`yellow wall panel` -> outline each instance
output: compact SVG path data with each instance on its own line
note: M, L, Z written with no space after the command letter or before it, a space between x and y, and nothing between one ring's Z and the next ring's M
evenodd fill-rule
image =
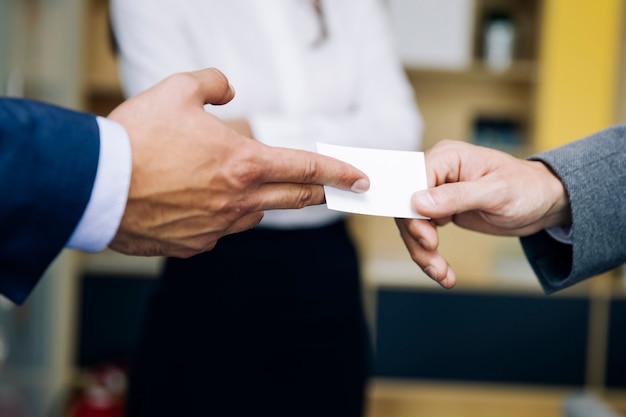
M604 128L614 122L618 83L617 74L619 62L620 30L623 0L545 0L544 4L539 63L535 134L537 150L548 149L571 141Z

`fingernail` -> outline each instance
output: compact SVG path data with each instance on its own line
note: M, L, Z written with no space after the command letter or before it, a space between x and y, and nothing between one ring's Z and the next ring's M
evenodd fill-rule
M413 194L413 199L420 207L425 208L430 208L435 207L436 204L434 200L430 194L427 190L422 190L424 191L419 191Z
M369 190L370 186L369 180L365 179L359 179L352 185L351 190L356 193L363 193Z
M233 86L231 86L233 85L229 83L229 87L232 95L235 96L235 90Z

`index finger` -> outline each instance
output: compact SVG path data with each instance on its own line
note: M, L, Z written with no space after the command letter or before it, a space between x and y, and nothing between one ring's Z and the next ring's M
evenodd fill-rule
M266 165L270 168L264 172L262 179L266 182L275 182L326 185L359 193L367 191L370 185L369 178L361 171L351 165L334 158L307 151L283 148L276 148L268 147L269 151L265 157L271 158Z

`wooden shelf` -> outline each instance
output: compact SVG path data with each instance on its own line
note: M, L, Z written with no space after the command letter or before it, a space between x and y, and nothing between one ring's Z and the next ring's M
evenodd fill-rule
M451 70L413 67L406 67L405 69L409 77L420 82L431 81L462 82L514 83L533 84L536 82L536 63L533 61L516 61L507 69L503 71L499 71L491 70L483 61L476 61L467 68L460 70Z
M85 76L86 84L86 94L95 98L102 97L107 100L113 97L121 97L122 90L117 67L117 59L114 53L111 41L111 33L109 27L108 6L108 2L103 0L89 2L88 10L89 16L89 23L87 26L88 44L88 48L86 52L86 72Z
M575 388L514 385L502 385L471 383L445 383L429 381L410 381L378 379L372 382L369 391L367 417L412 417L418 415L433 417L498 417L502 416L513 417L539 416L546 417L562 417L564 404L570 396L578 393ZM597 399L617 412L626 413L626 391L612 391L596 395Z
M83 272L93 274L104 274L114 276L118 275L123 276L133 275L137 277L154 278L158 277L163 264L164 258L160 257L143 257L127 256L108 249L99 253L93 254L85 254L83 260Z

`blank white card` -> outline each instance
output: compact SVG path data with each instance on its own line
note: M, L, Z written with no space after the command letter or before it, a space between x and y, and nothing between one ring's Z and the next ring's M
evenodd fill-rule
M328 209L352 213L401 218L426 218L411 208L411 197L413 193L427 188L427 181L424 156L423 152L415 152L359 148L317 143L318 153L335 158L348 163L365 173L370 178L370 188L366 193L360 194L342 190L328 186L324 186Z

